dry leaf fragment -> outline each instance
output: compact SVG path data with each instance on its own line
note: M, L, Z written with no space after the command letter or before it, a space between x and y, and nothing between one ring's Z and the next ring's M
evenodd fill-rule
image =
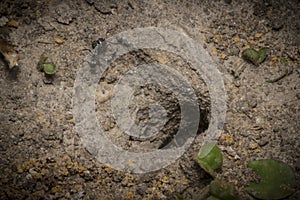
M55 43L59 44L63 44L64 42L64 40L59 38L56 38L54 39Z
M12 45L8 44L7 42L0 38L0 55L8 66L9 68L10 69L11 69L16 66L18 66L18 63L19 57L17 53L14 49Z
M15 28L18 28L19 24L20 23L15 20L11 20L7 22L7 26Z

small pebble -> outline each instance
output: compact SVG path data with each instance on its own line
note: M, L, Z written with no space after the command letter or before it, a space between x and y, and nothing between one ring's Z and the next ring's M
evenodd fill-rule
M259 141L259 146L263 147L264 146L269 143L269 138L265 137L263 138Z
M258 144L256 143L251 143L249 146L249 148L253 150L257 148L258 146Z
M27 180L29 180L33 178L31 174L27 174L26 177Z
M9 20L4 16L3 15L0 19L0 27L6 25L6 24Z

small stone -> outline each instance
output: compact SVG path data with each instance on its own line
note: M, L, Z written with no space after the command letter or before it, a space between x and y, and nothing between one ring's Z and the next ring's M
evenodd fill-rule
M77 195L78 199L81 199L85 196L86 192L84 191L80 191L80 193L79 191Z
M61 23L62 24L69 25L73 20L74 10L73 12L69 5L65 3L60 3L62 4L59 4L55 11L56 11L57 16L56 17L57 22Z
M235 43L239 42L239 38L238 37L234 37L233 39L234 43Z
M251 131L246 129L247 130L243 129L244 130L240 131L240 135L245 136L243 137L247 137L251 135L252 135Z
M6 24L9 20L8 21L7 17L3 16L0 18L0 27L6 25Z
M203 7L203 12L207 15L211 14L210 13L210 11L205 7L204 9Z
M257 105L257 100L255 99L253 99L248 103L251 108L255 108Z
M249 148L253 150L256 149L257 149L258 145L257 143L251 143L249 146Z
M241 85L240 81L238 80L234 80L233 82L236 87L240 87Z
M225 3L230 4L231 4L232 0L224 0Z
M266 137L262 138L259 142L259 146L262 147L269 143L269 138Z
M235 158L235 159L239 159L240 158L237 154L237 152L233 149L231 148L233 147L228 146L230 147L226 147L225 150L228 154L229 155Z
M105 79L108 84L114 83L117 79L117 75L115 74L112 74L108 75Z
M33 174L38 173L32 168L30 168L29 171L30 174Z
M26 177L27 180L29 180L33 178L31 174L27 174Z
M258 39L262 37L262 34L260 33L256 33L254 37Z
M52 84L54 80L53 81L53 77L49 76L45 76L43 79L43 82L46 84Z
M230 55L234 56L238 56L240 52L240 49L236 46L235 45L231 47L228 51Z
M272 29L277 31L281 29L281 27L282 29L284 25L284 21L280 16L280 14L274 14L270 16L269 21L270 19L270 24L272 28Z

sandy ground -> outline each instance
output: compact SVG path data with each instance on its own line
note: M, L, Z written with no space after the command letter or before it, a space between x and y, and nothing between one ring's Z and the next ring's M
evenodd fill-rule
M8 70L2 62L0 69L0 178L0 199L175 199L175 194L180 194L185 199L198 199L202 189L213 179L194 162L194 156L200 148L202 130L188 151L174 163L164 169L141 175L127 173L100 163L85 149L75 128L72 110L73 87L77 73L85 59L91 53L93 41L102 38L106 39L114 35L133 28L154 26L172 29L185 34L192 38L207 50L217 65L223 77L227 94L227 104L226 123L218 144L222 151L224 158L222 170L218 171L217 177L234 185L241 199L254 199L245 190L252 173L245 165L252 160L271 158L285 162L292 167L299 182L300 158L300 143L299 138L300 120L300 48L299 33L300 5L298 0L260 1L238 1L234 0L214 1L137 1L133 0L117 1L78 0L74 1L33 1L27 0L19 1L1 0L0 5L0 37L12 43L20 56L19 67ZM159 148L167 138L155 139L151 142L134 140L115 131L116 123L108 111L109 105L105 98L118 79L129 69L125 67L138 63L163 62L174 65L177 70L183 69L193 86L202 85L196 90L205 118L209 116L210 99L203 81L181 58L161 52L135 52L116 62L99 84L103 94L98 94L97 117L111 139L123 148L133 151ZM165 128L166 132L171 134L178 124L178 112L176 100L165 90L149 86L140 90L135 97L136 106L144 107L138 115L138 121L144 120L147 109L145 94L155 97L173 113L175 117ZM241 58L242 51L248 47L258 48L267 47L267 59L257 67ZM50 80L36 69L37 64L44 51L58 67L56 75ZM288 69L290 73L282 79L272 83L266 83L267 79L276 79ZM297 199L300 195L299 188L289 199ZM209 119L204 118L202 122L203 128L207 127Z

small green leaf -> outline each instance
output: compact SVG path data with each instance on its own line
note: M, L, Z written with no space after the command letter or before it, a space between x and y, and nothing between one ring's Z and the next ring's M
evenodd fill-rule
M239 199L235 196L233 187L229 184L227 184L216 179L212 181L210 185L210 192L212 196L216 197L221 200L235 200Z
M207 143L203 146L202 146L196 159L199 165L208 173L212 176L215 177L215 173L214 170L221 168L223 160L222 154L221 151L217 145L213 143Z
M258 51L255 50L251 48L244 50L242 54L242 57L246 60L251 62L255 65L258 65L264 61L266 57L266 49L264 48L262 48Z
M259 57L258 61L257 59L257 64L260 64L261 63L265 60L266 56L266 49L264 48L262 48L258 51Z
M280 161L271 160L272 159L260 160L249 162L247 166L255 171L260 178L260 183L251 182L247 188L246 188L249 193L255 197L261 199L281 199L286 197L290 195L295 191L294 188L296 184L295 176L292 169L286 164Z
M48 58L48 57L44 52L40 57L40 59L37 65L37 69L40 71L43 71L44 69L43 65L46 61Z
M46 74L51 75L55 74L56 72L56 65L52 63L46 63L44 64L43 65L43 69Z
M243 51L242 56L245 60L249 61L256 65L257 65L257 63L259 59L259 57L260 57L258 52L256 50L249 48L250 49L245 49L247 50Z

